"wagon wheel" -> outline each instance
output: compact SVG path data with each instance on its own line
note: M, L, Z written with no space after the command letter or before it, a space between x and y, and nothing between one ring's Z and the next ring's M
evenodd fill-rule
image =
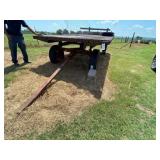
M49 58L51 63L56 63L60 62L64 60L64 53L63 49L59 46L57 45L55 45L51 47L49 51Z

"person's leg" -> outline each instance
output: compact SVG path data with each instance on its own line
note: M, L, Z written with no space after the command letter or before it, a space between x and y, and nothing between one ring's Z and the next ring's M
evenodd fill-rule
M9 38L8 42L11 53L12 61L15 65L16 64L18 63L17 56L17 42L15 37L14 36L10 36L10 40Z
M24 62L28 62L28 57L26 49L26 47L23 36L19 36L18 39L18 46L21 50L23 57Z

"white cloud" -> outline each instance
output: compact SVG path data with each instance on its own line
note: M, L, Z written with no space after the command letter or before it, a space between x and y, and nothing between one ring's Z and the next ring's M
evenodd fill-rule
M110 23L112 22L109 20L103 20L105 21L100 21L101 24L105 24ZM98 21L98 23L99 23L99 22Z
M58 24L54 22L53 24L52 22L52 26L58 26Z
M144 26L137 24L136 24L131 27L135 28L142 29L144 28Z
M104 20L99 22L102 24L109 24L114 25L120 22L118 21L120 20Z
M154 29L154 27L147 27L147 28L141 25L137 24L135 25L133 25L131 29L142 29L149 32L149 31L153 31Z
M153 31L155 29L153 27L150 27L146 28L146 31Z
M119 20L116 20L112 21L112 23L113 25L119 23Z

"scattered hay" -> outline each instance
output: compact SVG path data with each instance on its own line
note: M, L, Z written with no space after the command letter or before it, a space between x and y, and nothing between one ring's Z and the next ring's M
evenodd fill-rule
M105 81L102 94L101 99L111 101L115 99L114 95L117 89L117 86L111 82L107 77L106 80L107 81Z
M46 91L26 110L22 112L21 116L16 119L16 112L22 103L48 78L57 66L50 63L47 56L42 56L33 63L26 66L26 69L23 75L19 76L14 83L5 89L5 139L16 139L32 133L35 134L40 134L54 126L59 121L68 122L76 116L81 114L83 110L95 103L101 99L113 100L116 87L106 76L108 65L109 59L108 55L103 55L99 57L99 61L97 71L97 75L95 80L87 80L88 64L88 56L82 55L76 55L65 67L63 71L54 79Z

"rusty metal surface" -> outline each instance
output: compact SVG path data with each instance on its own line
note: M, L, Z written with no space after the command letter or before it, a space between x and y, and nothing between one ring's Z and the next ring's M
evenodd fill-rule
M92 43L96 44L107 43L107 44L111 43L112 39L113 41L113 36L109 36L93 35L88 35L78 34L80 35L76 34L78 35L37 35L32 37L35 39L36 39L47 42L52 42L67 41L73 43L71 42L76 43L86 43L90 44Z

